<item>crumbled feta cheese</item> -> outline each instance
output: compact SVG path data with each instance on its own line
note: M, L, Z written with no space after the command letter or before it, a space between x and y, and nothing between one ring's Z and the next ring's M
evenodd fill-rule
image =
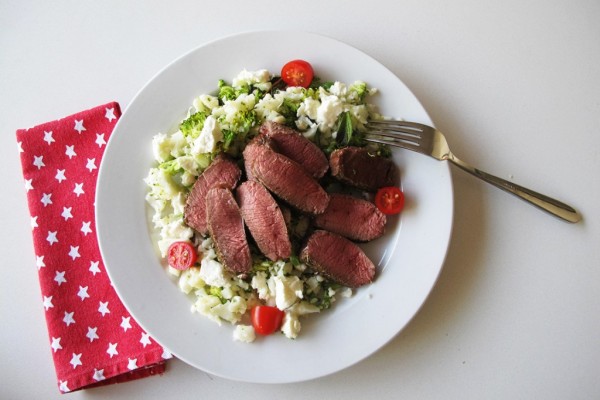
M281 331L285 336L291 339L296 339L301 329L301 324L298 318L298 315L292 312L286 312L282 322Z
M303 298L303 282L296 276L282 277L284 276L276 276L272 278L275 283L275 302L278 309L284 310L291 306L299 299Z
M324 132L331 132L335 126L339 116L343 111L342 103L338 97L334 95L327 95L321 97L321 103L317 110L317 117L316 119L320 129Z
M191 154L194 155L213 152L216 148L217 143L223 141L223 134L214 116L208 116L205 121L202 129L198 137L193 142L191 150Z
M256 337L254 328L250 325L243 325L239 324L234 328L233 337L234 340L247 343L250 343L254 341Z
M200 276L208 285L218 287L223 287L227 285L228 281L225 275L225 272L222 264L214 259L209 259L203 258L201 262Z

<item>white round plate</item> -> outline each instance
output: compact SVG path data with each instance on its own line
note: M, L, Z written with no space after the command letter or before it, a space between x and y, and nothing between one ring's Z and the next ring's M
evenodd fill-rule
M108 143L100 171L96 201L97 232L104 264L119 296L138 323L158 342L186 363L212 374L234 380L262 383L282 383L308 380L336 372L352 365L378 350L408 324L427 298L442 268L450 238L453 213L453 196L450 172L446 164L409 151L394 151L394 158L401 172L402 186L407 198L406 207L400 217L389 218L386 236L362 247L378 266L375 282L356 291L353 297L342 299L324 313L304 317L300 337L293 341L279 334L259 338L251 344L237 342L232 339L233 328L227 324L220 326L203 316L190 312L191 303L164 271L153 245L146 212L144 179L153 163L151 141L155 133L171 131L184 116L194 97L215 91L218 79L229 81L243 69L251 70L266 69L278 74L284 62L299 58L309 61L320 78L350 83L361 79L380 91L374 100L383 115L431 124L426 111L410 91L397 77L371 57L344 43L312 33L278 31L245 33L208 43L180 57L157 74L137 95L122 115Z

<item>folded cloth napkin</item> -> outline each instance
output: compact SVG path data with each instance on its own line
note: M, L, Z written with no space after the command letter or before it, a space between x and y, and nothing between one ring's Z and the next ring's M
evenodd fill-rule
M17 136L30 214L35 254L52 354L60 391L64 393L86 388L130 380L163 373L171 354L154 341L133 319L119 299L104 268L96 236L94 208L95 192L98 170L108 139L121 114L119 104L113 102L84 111L62 119L27 129L17 130Z

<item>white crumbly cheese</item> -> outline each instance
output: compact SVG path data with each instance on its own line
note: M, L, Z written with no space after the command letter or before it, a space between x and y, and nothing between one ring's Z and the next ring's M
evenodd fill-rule
M216 148L217 143L223 141L223 134L214 116L208 116L205 121L202 129L198 137L193 142L191 150L191 154L194 155L213 152Z
M218 287L223 287L227 285L228 281L224 273L224 268L222 264L214 259L209 259L203 258L201 262L200 276L208 285Z
M327 95L321 97L321 103L317 110L317 117L316 121L323 132L331 132L335 126L337 122L339 115L343 112L343 108L342 103L338 97L334 95Z
M284 310L290 307L299 299L303 298L303 282L296 276L275 276L271 278L275 284L275 304L280 310Z
M301 323L298 318L298 315L292 312L286 312L282 322L281 331L287 338L293 339L297 338L298 335L301 330Z
M239 324L234 328L233 335L233 339L241 342L250 343L254 341L256 337L255 331L252 325L245 325Z

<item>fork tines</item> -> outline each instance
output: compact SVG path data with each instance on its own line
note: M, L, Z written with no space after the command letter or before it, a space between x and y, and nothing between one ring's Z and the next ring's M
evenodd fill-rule
M415 149L419 147L423 131L424 131L421 125L417 123L395 120L371 120L366 125L367 130L365 140L371 142L385 144L412 149Z

